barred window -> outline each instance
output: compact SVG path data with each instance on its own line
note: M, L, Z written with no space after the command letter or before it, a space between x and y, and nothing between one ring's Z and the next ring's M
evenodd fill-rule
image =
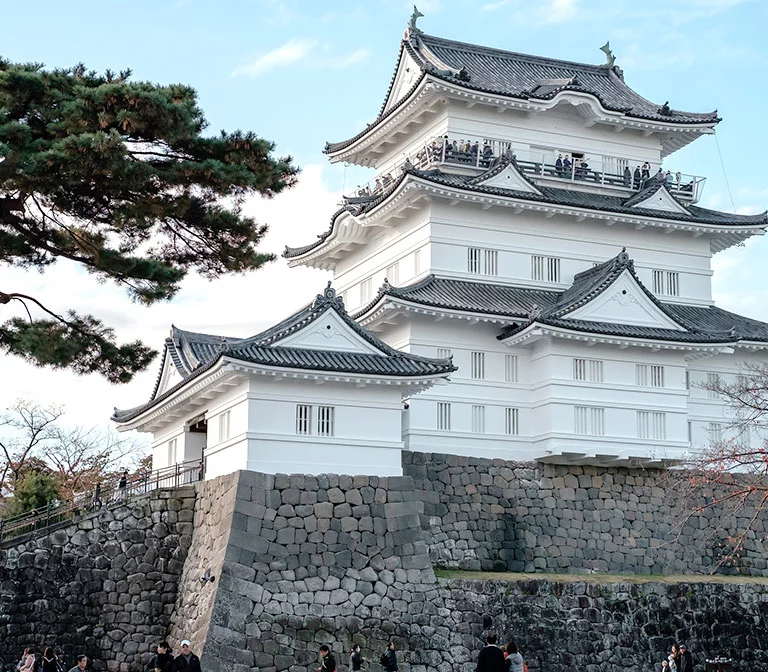
M605 408L597 407L575 406L574 409L574 430L577 434L601 436L604 435L604 420Z
M603 361L599 360L579 358L574 358L573 363L573 372L574 380L580 381L597 382L603 382Z
M561 259L556 257L551 257L536 255L531 256L531 276L533 280L555 283L560 282Z
M307 404L298 404L296 407L296 435L309 435L311 431L312 406Z
M485 433L485 414L486 408L482 405L472 405L472 431L476 433Z
M437 402L437 430L451 430L451 404L446 402Z
M637 432L638 438L656 440L666 440L666 413L662 412L646 411L637 411Z
M318 436L330 437L334 436L334 422L335 408L332 406L318 406L317 416L317 432Z
M511 355L507 354L505 357L505 382L518 383L518 355Z
M636 385L642 387L664 387L664 366L656 365L636 364Z
M471 352L471 379L481 380L485 378L485 352Z
M436 354L437 358L442 359L447 359L451 357L453 353L451 349L445 348L437 348Z
M509 407L505 409L505 434L510 435L519 435L519 409Z
M468 248L467 269L468 273L483 275L490 275L494 276L498 275L498 251L489 249L471 247Z

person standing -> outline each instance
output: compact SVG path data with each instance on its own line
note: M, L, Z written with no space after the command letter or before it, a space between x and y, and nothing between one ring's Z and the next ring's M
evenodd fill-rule
M367 660L361 655L361 649L359 644L354 644L351 650L350 657L350 668L353 672L357 672L361 670L362 663Z
M58 659L52 647L47 647L44 651L42 660L39 667L39 672L59 672L58 667Z
M316 672L336 672L336 663L335 658L329 647L326 644L319 647L319 654L321 658L321 663L320 667L316 668Z
M125 501L126 499L127 491L128 471L124 470L120 478L118 485L118 496L120 501Z
M497 645L497 635L493 631L487 634L485 641L486 644L479 654L476 667L476 672L506 672L506 663L503 652Z
M398 669L395 640L391 640L388 644L387 648L381 657L380 662L385 672L396 672Z
M16 667L19 672L32 672L34 665L35 660L34 649L31 647L26 647L24 652Z
M175 658L171 667L171 672L201 672L201 667L199 657L192 652L190 647L191 643L186 639L181 641L181 653Z
M86 668L88 663L88 659L86 655L81 654L76 657L76 665L69 670L69 672L83 672Z
M505 663L507 672L525 672L525 665L524 660L516 644L512 639L505 645Z
M174 661L171 649L167 641L162 641L157 646L156 653L151 660L147 668L147 672L170 672Z
M680 655L680 659L678 667L678 672L694 672L694 665L691 654L688 650L686 644L680 644L679 649Z

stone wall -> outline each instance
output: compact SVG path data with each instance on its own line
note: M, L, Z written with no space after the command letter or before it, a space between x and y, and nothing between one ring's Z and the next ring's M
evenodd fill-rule
M434 565L460 569L594 573L669 574L707 573L713 570L768 577L767 547L763 543L768 526L766 512L757 517L734 566L716 568L727 548L727 537L740 535L756 513L747 507L732 513L713 507L686 518L694 504L707 504L706 497L691 502L683 474L662 470L528 464L436 454L404 452L403 461L404 473L412 477L420 498L425 504L425 525L429 527L430 557Z
M173 612L178 583L192 536L194 486L186 486L172 491L162 490L135 497L126 505L111 505L48 534L7 542L0 549L0 659L16 662L25 646L55 646L64 656L67 667L74 665L76 654L84 653L92 659L92 669L125 672L143 667L154 644L165 635Z

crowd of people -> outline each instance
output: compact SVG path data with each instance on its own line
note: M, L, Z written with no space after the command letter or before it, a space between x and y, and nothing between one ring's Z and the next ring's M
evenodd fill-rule
M85 672L90 662L86 654L76 655L76 664L68 670L63 658L55 651L54 647L45 647L42 655L33 647L26 647L16 667L16 672ZM191 641L184 639L181 643L181 653L174 657L171 647L166 640L159 643L146 668L146 672L202 672L199 657L191 651Z
M693 672L694 666L692 655L685 644L672 644L670 653L667 658L661 662L661 672Z
M485 639L485 645L478 656L476 667L476 672L528 672L527 665L515 642L511 639L502 648L498 644L498 634L489 631Z

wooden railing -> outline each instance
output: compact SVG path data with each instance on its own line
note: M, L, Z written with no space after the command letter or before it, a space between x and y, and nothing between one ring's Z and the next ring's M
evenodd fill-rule
M0 519L0 543L34 532L40 532L66 521L87 513L98 511L103 507L124 503L132 496L145 493L162 488L172 488L202 480L204 475L202 461L196 460L149 472L128 479L124 487L115 486L88 493L77 493L72 499L51 501L45 506L16 515Z

